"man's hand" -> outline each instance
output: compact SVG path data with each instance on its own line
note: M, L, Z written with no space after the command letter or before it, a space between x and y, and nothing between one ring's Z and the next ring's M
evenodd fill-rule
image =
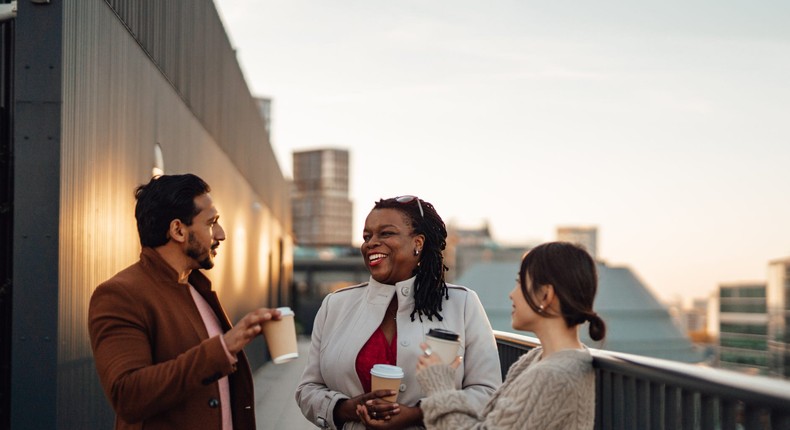
M235 356L240 351L258 335L262 332L261 324L270 320L279 320L281 316L280 310L265 308L259 308L247 314L230 330L223 335L225 343L228 349L228 352Z

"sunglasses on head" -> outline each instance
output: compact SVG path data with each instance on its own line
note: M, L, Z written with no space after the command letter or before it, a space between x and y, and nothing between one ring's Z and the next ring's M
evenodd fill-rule
M422 218L424 218L424 212L420 202L420 199L418 197L411 195L402 195L404 196L395 197L395 201L399 202L397 203L407 204L411 202L416 200L420 213Z

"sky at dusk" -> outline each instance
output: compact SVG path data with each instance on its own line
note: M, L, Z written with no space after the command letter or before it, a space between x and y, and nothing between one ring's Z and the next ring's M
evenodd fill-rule
M431 0L348 0L326 1L214 0L253 96L272 97L272 144L284 173L291 177L291 151L329 147L351 151L351 198L354 203L354 242L359 243L365 216L377 199L412 193L434 204L446 222L473 228L487 221L496 240L508 244L553 240L558 225L598 226L599 255L611 265L629 265L660 299L703 297L715 291L719 283L765 279L767 261L790 256L790 80L790 2L669 1L644 4L622 1L574 2Z

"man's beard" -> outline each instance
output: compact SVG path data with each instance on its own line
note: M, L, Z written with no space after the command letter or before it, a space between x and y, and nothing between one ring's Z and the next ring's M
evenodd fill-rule
M192 232L190 232L188 238L188 246L186 252L187 255L199 264L200 268L207 270L213 268L214 264L213 260L211 258L210 250L200 244L197 240Z

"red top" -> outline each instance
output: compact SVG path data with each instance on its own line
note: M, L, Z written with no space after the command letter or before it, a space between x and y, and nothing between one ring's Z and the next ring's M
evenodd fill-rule
M356 371L365 393L371 392L371 378L370 371L375 364L385 364L396 365L397 361L397 333L395 333L390 344L388 344L385 335L379 326L359 352L355 364Z

